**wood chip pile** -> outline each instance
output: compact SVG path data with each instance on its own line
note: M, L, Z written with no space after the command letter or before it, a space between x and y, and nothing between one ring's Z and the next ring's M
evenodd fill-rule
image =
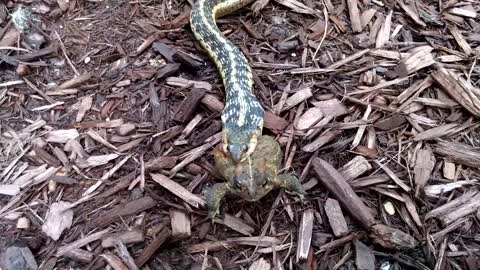
M203 189L220 180L210 152L222 140L220 115L224 102L223 86L214 66L192 37L188 22L191 6L188 1L7 0L0 3L0 269L295 269L480 269L480 85L480 3L476 0L421 1L405 0L325 0L321 1L259 0L240 12L217 20L221 29L247 56L254 72L255 93L266 110L264 133L274 136L283 147L282 168L297 174L308 194L304 203L278 189L257 202L244 202L232 196L223 203L223 215L212 221L207 218Z

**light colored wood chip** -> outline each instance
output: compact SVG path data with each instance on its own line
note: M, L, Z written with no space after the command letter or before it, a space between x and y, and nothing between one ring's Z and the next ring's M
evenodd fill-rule
M362 27L361 18L358 6L358 4L357 0L347 0L347 3L349 12L349 16L353 32L360 32L362 31Z
M244 235L248 236L252 236L252 233L256 230L241 219L231 215L227 214L226 213L223 219L216 219L215 222L222 224Z
M354 180L363 174L371 169L372 167L371 165L365 157L361 156L355 156L355 158L354 158L347 163L341 168L340 167L339 171L345 178L348 181Z
M295 0L277 0L275 1L291 9L292 11L303 14L308 14L313 15L320 16L321 13L320 12L315 10L300 2Z
M429 139L438 138L451 134L456 131L459 126L457 123L449 123L451 124L447 124L430 129L416 134L413 139L416 141L429 140Z
M134 123L126 123L116 128L116 133L121 136L125 136L129 135L135 131L136 129L136 127Z
M469 200L465 202L461 205L455 209L453 209L449 212L444 215L439 217L440 221L445 225L448 225L460 219L476 212L480 209L480 194L477 194L477 195L473 197Z
M189 204L196 208L198 208L205 205L207 203L203 199L194 194L190 192L185 188L176 182L165 176L161 174L153 174L152 172L151 176L153 180L172 193Z
M100 254L101 257L105 259L105 260L112 269L117 270L129 270L128 266L117 256L113 254L107 254L103 253L105 254Z
M59 239L63 231L71 227L73 219L72 203L60 201L51 204L46 216L44 224L42 225L42 229L43 233L44 233L55 241Z
M22 217L17 220L16 228L19 229L25 230L30 228L30 220L26 217Z
M336 130L334 131L326 131L320 135L314 140L302 147L302 151L307 152L314 152L319 149L324 145L334 140L341 132L341 131Z
M102 144L111 149L116 150L118 148L110 143L99 134L93 130L91 128L86 134L92 138L94 140Z
M391 10L386 17L378 32L376 37L375 48L381 48L388 42L390 38L391 24L393 11Z
M281 244L281 242L278 238L274 237L266 236L261 237L259 236L255 236L253 237L246 237L228 238L227 241L228 243L240 245L254 246L269 247L273 246L277 246Z
M296 123L295 128L301 133L299 134L304 134L306 136L311 133L315 131L314 129L317 128L320 121L323 117L323 113L322 110L316 107L314 107L309 109L302 115L300 117ZM311 130L306 130L309 129Z
M475 18L477 17L477 13L473 7L474 6L468 5L467 6L461 7L454 7L448 10L449 13L455 15L461 16L464 17Z
M2 195L13 196L17 195L20 191L20 186L17 184L0 184L0 194Z
M79 134L77 130L75 129L70 129L66 130L54 130L50 131L45 135L45 139L47 142L60 143L65 143L70 140L74 140L78 138Z
M460 104L467 110L471 113L476 117L480 117L480 88L475 87L461 76L455 73L440 66L437 66L437 70L432 73L432 76L434 79L448 95Z
M89 111L93 103L93 97L89 95L82 98L81 99L79 108L75 121L77 122L81 122L86 113Z
M417 98L413 101L415 102L423 104L427 106L434 107L442 108L447 109L452 109L458 106L459 106L459 104L451 100L442 101L440 100L428 98Z
M416 163L414 169L415 181L416 187L415 196L420 196L420 191L425 185L429 179L435 165L436 160L431 150L429 149L422 149L417 152Z
M308 209L303 212L302 217L301 223L299 227L298 234L298 242L297 247L296 258L297 262L307 259L310 249L312 238L313 227L314 217L314 209Z
M423 224L416 208L417 207L411 198L406 194L402 194L402 195L404 199L406 208L412 218L417 226L421 228L422 226L423 228Z
M437 61L445 63L453 63L467 60L463 57L458 55L440 55L442 56L437 56L436 59Z
M59 248L58 249L55 255L55 256L59 257L70 251L80 248L92 242L100 239L110 231L110 229L107 229L100 231L81 238L68 244L64 245Z
M465 39L457 27L453 25L447 26L455 40L459 46L466 55L471 55L472 53L473 52L471 47Z
M263 258L260 258L252 263L252 265L247 269L250 270L269 270L271 269L271 265L268 261Z
M439 154L447 158L447 160L454 162L458 164L469 166L476 168L480 167L480 151L476 148L466 144L454 142L440 140L433 146L433 151L437 154Z
M401 61L397 67L395 68L395 72L401 77L405 77L431 65L435 64L435 58L432 53L433 47L427 45L421 46L413 49L409 51L409 56Z
M396 213L395 208L392 202L390 201L386 201L383 205L385 211L388 215L392 216Z
M478 183L478 180L465 180L461 181L458 181L446 184L430 185L424 187L425 194L430 197L437 197L441 194L443 194L451 191L460 188Z
M171 86L181 87L182 88L186 88L190 87L197 88L206 89L204 90L210 91L212 90L212 86L210 83L201 81L195 81L182 78L178 77L169 77L167 78L166 79L166 83Z
M91 168L107 164L109 162L119 157L119 155L117 154L106 154L108 155L91 156L86 159L77 159L76 161L76 165L80 168Z
M355 262L357 269L366 270L374 270L375 268L375 257L372 250L366 245L361 242L357 240L354 241L355 249Z
M411 55L408 53L404 53L396 51L387 50L383 49L374 49L369 52L370 55L379 57L395 60L401 61L400 60L408 57Z
M133 230L115 233L114 234L106 235L102 240L102 247L106 248L113 247L114 247L117 241L121 241L122 243L127 244L139 243L144 241L144 235L142 231L137 229L133 229Z
M445 159L443 166L443 174L446 179L453 180L455 179L455 173L456 171L455 164L446 160Z
M375 15L376 13L376 9L371 8L362 13L361 18L361 30L363 30L368 24Z
M191 222L189 216L183 211L172 209L170 211L171 226L172 236L178 239L188 238L191 234Z
M226 242L228 241L206 241L208 242L204 242L192 245L188 248L188 252L191 253L198 253L203 252L206 250L210 251L208 252L222 250L234 247L236 245Z
M333 232L336 237L342 237L348 234L349 232L348 228L347 223L341 209L340 205L338 201L334 199L328 198L325 203L324 209L330 224L330 226Z
M335 98L331 99L330 99L322 101L315 101L311 104L320 109L325 117L337 117L345 115L349 112L346 106L339 100Z
M300 89L294 94L287 98L283 107L282 110L283 111L287 110L299 104L300 103L305 101L311 97L312 97L312 90L309 86L304 88Z
M359 127L352 143L352 148L354 148L358 146L363 137L363 135L366 129L366 125L364 125ZM369 104L366 109L362 118L363 121L367 121L370 114L372 110L372 108Z
M426 220L428 219L442 216L467 203L476 198L480 194L478 190L467 190L464 194L440 206L433 209L425 215L424 219Z
M333 70L338 68L355 60L362 57L362 56L366 54L371 50L369 49L366 49L359 51L332 64L325 69L331 69Z

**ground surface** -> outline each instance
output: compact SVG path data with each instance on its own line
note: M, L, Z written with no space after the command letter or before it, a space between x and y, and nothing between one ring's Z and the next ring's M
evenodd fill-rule
M0 250L4 255L8 246L21 245L31 251L40 269L226 269L413 269L478 269L480 265L480 194L478 190L480 159L479 121L480 113L480 69L476 61L480 51L480 7L477 1L336 1L257 1L255 14L250 7L218 21L220 28L247 56L255 73L255 94L269 113L264 134L275 136L282 146L285 169L298 174L308 194L304 204L282 191L274 191L257 203L247 203L231 197L223 204L224 215L212 223L207 219L202 190L218 181L211 154L221 137L220 113L224 102L223 87L212 63L195 43L188 25L190 3L171 1L7 1L0 5L0 170ZM31 14L18 9L22 4Z

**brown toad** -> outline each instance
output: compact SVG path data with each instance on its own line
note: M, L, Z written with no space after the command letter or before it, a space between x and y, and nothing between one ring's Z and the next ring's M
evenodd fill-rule
M274 138L264 135L258 138L258 143L255 150L247 159L239 163L234 163L230 157L223 151L221 144L216 147L213 152L216 168L226 182L216 184L206 192L206 200L210 218L214 218L219 212L220 205L222 200L226 195L230 194L238 196L247 201L256 201L260 199L272 190L276 188L282 188L299 196L300 200L303 201L305 192L299 181L294 175L286 173L279 174L282 153L278 143Z

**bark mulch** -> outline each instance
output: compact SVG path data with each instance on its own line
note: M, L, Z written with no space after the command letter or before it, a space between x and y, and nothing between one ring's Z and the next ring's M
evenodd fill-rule
M218 20L219 27L247 56L254 72L255 93L267 112L264 133L275 137L283 147L282 167L298 176L308 194L304 203L278 189L256 202L244 202L232 196L222 204L223 215L211 222L205 208L204 188L220 180L210 152L221 141L221 113L224 102L223 86L214 65L194 40L188 22L191 5L190 1L48 0L8 0L0 3L0 262L2 269L239 269L459 269L480 269L480 134L480 64L480 3L475 0L421 1L343 0L260 0L238 12Z

